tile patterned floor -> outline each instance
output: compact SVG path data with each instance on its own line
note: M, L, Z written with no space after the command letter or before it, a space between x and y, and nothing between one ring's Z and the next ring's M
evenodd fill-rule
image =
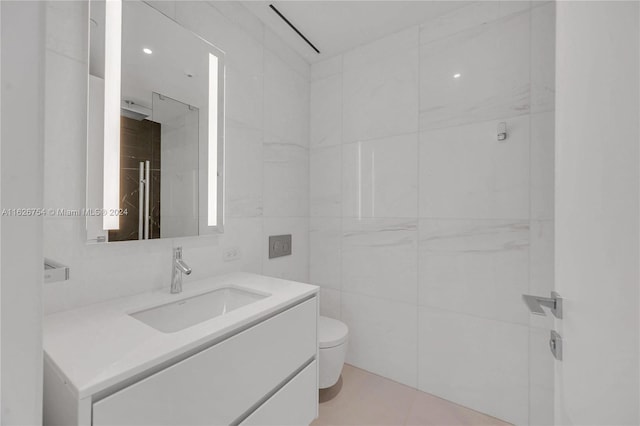
M381 425L398 426L403 425L420 426L508 426L508 423L450 402L349 365L345 364L340 381L332 388L320 391L319 418L313 422L311 426L338 426L346 425L357 426Z

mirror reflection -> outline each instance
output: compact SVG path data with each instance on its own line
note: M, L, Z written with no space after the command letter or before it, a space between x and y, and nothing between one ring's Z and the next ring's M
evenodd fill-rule
M108 212L118 212L101 217L87 218L88 241L107 242L190 236L221 230L222 207L218 195L222 193L222 149L223 73L222 54L216 48L149 6L141 2L91 1L89 101L88 110L88 161L87 196L89 205L99 205Z

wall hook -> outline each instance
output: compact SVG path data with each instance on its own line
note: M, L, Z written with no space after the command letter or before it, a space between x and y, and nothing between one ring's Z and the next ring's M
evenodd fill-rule
M498 141L503 141L507 139L507 131L506 122L499 122L497 128L497 137Z

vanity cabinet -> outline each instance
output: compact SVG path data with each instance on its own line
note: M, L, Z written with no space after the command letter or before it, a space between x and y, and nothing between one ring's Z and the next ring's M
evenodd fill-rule
M134 425L227 425L232 424L255 425L307 425L317 416L317 297L312 297L246 329L137 381L114 386L90 397L90 410L71 407L70 412L77 413L77 424L91 424L95 426ZM61 424L69 421L61 417L53 418L51 409L47 410L45 394L45 424ZM45 392L54 390L50 382L45 388ZM82 419L83 412L90 412L91 417Z
M263 426L267 425L294 426L305 425L315 418L316 406L316 399L312 399L308 397L308 390L313 387L317 387L317 361L314 361L288 382L264 404L259 407L247 418L240 424L243 426ZM309 418L309 413L314 413L313 418Z

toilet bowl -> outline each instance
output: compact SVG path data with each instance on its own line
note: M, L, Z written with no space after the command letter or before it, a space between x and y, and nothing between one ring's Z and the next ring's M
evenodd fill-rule
M345 359L347 347L348 329L346 325L340 321L328 317L320 316L318 326L319 356L319 388L322 389L330 387L337 383L340 376Z

